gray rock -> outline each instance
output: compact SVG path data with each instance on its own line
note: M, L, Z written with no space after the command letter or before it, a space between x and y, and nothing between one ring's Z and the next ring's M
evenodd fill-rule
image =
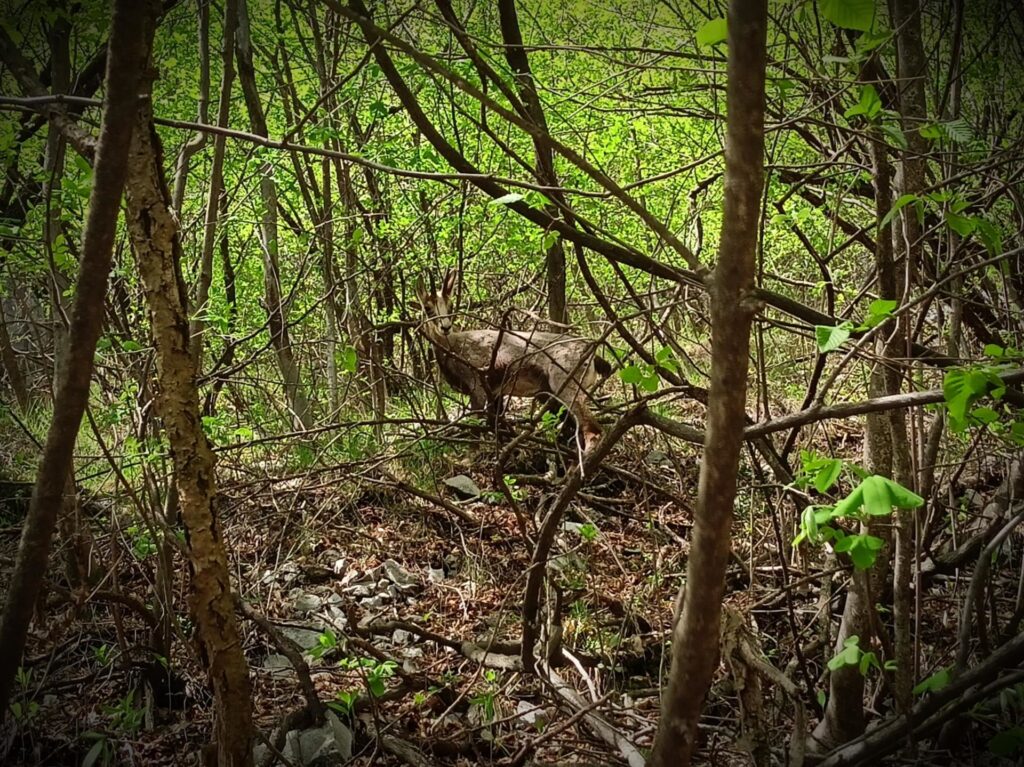
M414 590L419 586L419 582L417 578L393 559L386 559L383 564L384 570L390 580L399 589L403 591L409 591Z
M373 592L376 584L368 580L362 580L343 587L343 592L357 598L370 596Z
M429 567L427 572L428 580L433 583L439 583L445 580L445 572L443 568L439 568Z
M481 496L481 491L477 484L467 475L461 474L443 480L443 483L454 491L456 495L464 499L472 499Z
M305 650L317 645L319 641L319 637L322 632L311 628L283 626L279 628L282 635L296 644L301 648Z
M290 763L304 767L332 767L343 765L352 758L353 735L350 729L342 723L334 713L328 710L325 715L325 724L321 727L302 730L294 730L287 733L285 747L282 752ZM254 760L258 765L267 756L267 747L259 743L254 749ZM281 764L275 760L272 764Z
M400 645L408 644L413 641L413 636L410 632L403 629L395 629L392 635L392 640L395 644Z
M315 594L306 592L301 594L295 598L292 604L293 610L306 613L315 611L321 607L323 603L323 599L319 596Z
M548 713L543 707L539 707L530 701L520 700L517 705L516 713L519 719L525 723L539 729L546 725L550 720Z
M293 670L291 663L285 656L278 654L270 654L264 660L262 664L262 668L274 674L284 674Z
M672 466L673 463L670 457L665 453L659 450L652 450L645 456L645 462L654 466Z

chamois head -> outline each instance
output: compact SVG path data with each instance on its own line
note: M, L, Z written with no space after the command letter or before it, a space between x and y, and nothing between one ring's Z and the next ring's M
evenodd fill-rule
M457 270L451 269L446 273L440 290L429 292L425 288L422 276L418 277L414 287L423 315L425 329L433 329L446 337L453 330L453 323L451 299L458 276Z

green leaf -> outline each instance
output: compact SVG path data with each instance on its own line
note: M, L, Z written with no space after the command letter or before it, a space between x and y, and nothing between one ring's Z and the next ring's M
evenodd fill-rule
M126 352L137 352L142 350L143 348L140 344L130 339L129 339L122 342L121 345L122 350Z
M858 37L855 43L856 50L861 53L867 53L877 48L891 39L893 35L888 30L881 32L866 31Z
M877 558L877 553L884 544L883 540L867 534L853 534L838 540L834 548L837 553L848 553L855 567L862 570L867 569L874 565Z
M973 219L948 211L945 215L945 220L948 227L957 233L964 237L968 236L975 230L975 223Z
M524 199L522 194L512 192L492 200L487 204L492 205L507 205Z
M804 536L813 540L817 539L818 531L817 519L814 506L807 506L802 514L801 522L801 526Z
M862 654L859 663L859 670L862 676L866 676L871 667L879 668L878 659L874 652L866 652Z
M657 392L660 386L660 379L656 373L652 375L647 375L642 378L640 382L640 388L649 393Z
M96 763L103 751L106 745L106 739L101 739L96 741L87 753L82 762L81 767L91 767Z
M961 428L965 422L968 408L973 401L987 393L989 384L988 376L980 370L951 370L945 374L943 384L943 392L946 405L955 428Z
M891 317L893 312L898 305L898 301L889 299L878 299L871 302L869 306L868 315L865 319L861 329L867 329L875 327Z
M1005 349L997 344L986 344L983 351L986 356L994 358L1002 358L1005 354Z
M815 334L818 347L823 354L832 351L838 348L850 337L851 329L848 322L834 327L819 325L815 327Z
M827 492L838 479L842 471L843 463L840 459L828 459L825 464L817 473L814 479L814 485L818 492L823 493Z
M872 120L878 116L882 109L882 103L877 91L873 85L868 84L860 87L860 94L858 103L845 111L844 116L849 119L855 116L864 115L867 119Z
M346 346L342 352L342 368L344 372L353 373L357 371L358 367L358 357L356 349L352 346Z
M849 665L856 665L859 661L861 653L859 646L859 637L855 636L850 636L844 643L844 648L828 662L828 668L833 671Z
M941 138L943 134L941 127L935 123L930 123L919 128L919 134L924 138L931 140L936 140Z
M892 145L903 150L907 150L909 146L904 132L897 126L886 124L882 124L881 129L882 133L887 137Z
M970 125L961 117L956 119L942 123L942 129L946 136L952 141L956 143L968 143L973 137L973 132Z
M985 425L998 421L999 417L998 412L991 408L987 407L979 407L972 409L971 414L972 417L981 423Z
M989 740L987 744L987 748L992 754L1002 757L1009 758L1020 752L1024 745L1024 727L1017 726L998 733Z
M727 22L725 18L715 18L703 24L698 30L696 34L696 41L698 46L702 48L707 48L727 41Z
M890 209L880 222L879 227L883 228L891 222L903 207L919 199L916 194L904 194L895 201Z
M643 375L639 368L635 365L630 365L623 368L619 371L619 375L622 381L627 384L634 385L639 384L643 377Z
M918 695L928 692L936 692L947 686L951 680L950 668L943 668L925 679L913 688L913 694Z
M979 216L972 217L975 232L988 252L994 256L1001 254L1003 250L1003 246L1001 233L998 227L986 218Z
M818 6L822 15L829 21L839 27L866 32L871 29L875 15L875 0L818 0Z

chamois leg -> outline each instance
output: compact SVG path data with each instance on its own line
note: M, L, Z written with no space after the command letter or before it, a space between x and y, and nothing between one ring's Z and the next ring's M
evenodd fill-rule
M566 408L573 416L578 431L582 432L584 453L588 452L595 446L602 436L602 428L585 403L586 394L578 384L567 383L556 396L558 400L566 404Z

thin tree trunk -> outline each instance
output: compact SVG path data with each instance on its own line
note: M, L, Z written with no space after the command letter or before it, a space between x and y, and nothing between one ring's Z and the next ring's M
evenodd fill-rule
M198 23L198 41L200 74L198 108L198 119L201 124L207 124L209 119L210 69L209 24L209 12L210 0L196 0ZM180 217L191 159L196 154L206 145L208 134L204 131L198 131L182 148L177 161L173 186L172 205L176 215Z
M217 489L213 454L202 429L195 357L191 352L187 316L187 292L181 272L181 245L162 166L162 151L152 123L152 113L148 105L140 114L132 144L127 193L128 225L142 279L156 351L159 390L156 407L167 435L174 466L179 509L186 530L191 572L190 605L203 660L209 675L214 697L214 737L218 767L245 767L252 763L251 743L253 735L251 688L235 611L226 551L213 507Z
M201 251L194 310L191 320L192 352L197 373L201 372L203 357L203 331L205 324L203 316L206 311L213 274L213 265L218 217L220 209L220 198L224 193L223 170L226 147L226 136L219 133L214 136L208 196L206 205L202 247ZM234 31L237 15L237 0L226 0L224 14L224 30L222 48L223 73L219 98L217 124L221 127L227 127L229 123L232 85L234 80L234 58L235 38Z
M17 358L17 354L15 350L9 334L5 312L0 300L0 358L19 407L23 413L27 412L31 405L31 398Z
M756 253L763 177L767 0L731 0L728 12L728 58L726 160L723 223L717 264L711 285L712 357L706 432L682 611L673 630L672 659L650 766L688 765L696 746L698 719L719 658L719 629L726 568L731 545L731 530L739 457L743 440L751 323L757 307L753 297Z
M823 717L812 735L816 750L827 751L862 734L866 723L864 708L864 676L856 665L845 665L829 673L829 692ZM850 582L843 613L833 650L838 654L849 637L859 636L861 649L868 650L874 630L871 612L875 607L871 595L878 595L888 580L891 549L888 545L879 557L872 572L855 572ZM894 457L893 433L888 413L874 413L865 417L865 462L869 473L890 477L893 473ZM875 138L871 144L877 220L883 220L891 207L891 168L883 143ZM880 231L876 240L875 258L882 296L888 298L898 297L894 277L892 242L888 225ZM879 359L870 375L868 397L879 397L889 393L891 379L886 351L890 344L883 336L879 341L877 351ZM889 541L893 540L888 520L873 519L859 530ZM893 335L891 326L887 335Z
M907 140L907 149L903 152L901 194L922 194L926 184L924 158L929 150L926 139L918 132L926 119L925 81L926 63L922 42L920 6L918 0L892 0L893 26L897 31L897 78L902 127ZM896 548L894 574L894 610L896 667L895 694L898 712L908 714L913 701L914 661L911 622L914 604L911 582L915 565L914 538L918 511L909 509L896 511ZM905 280L900 280L909 292L893 297L906 298L913 285L918 267L922 261L922 230L912 206L901 210ZM912 465L904 411L893 411L890 418L893 435L895 480L913 489L915 476ZM901 315L898 332L890 349L890 357L910 357L910 317L906 312ZM901 380L895 369L891 375L890 393L899 393Z
M157 5L150 2L142 13L133 0L116 0L111 26L104 105L87 216L82 238L81 259L70 325L70 340L67 361L58 384L54 412L23 532L0 626L0 719L6 715L16 670L20 664L32 613L46 569L49 550L73 458L74 445L88 399L96 345L102 330L107 286L111 268L117 217L126 177L129 156L123 149L129 145L139 107L138 93L141 77L147 66Z
M549 134L547 123L524 46L514 0L499 0L499 13L506 60L516 76L519 93L529 117L545 134ZM557 236L545 249L545 256L550 320L560 323L568 323L566 300L566 269L564 249L561 237ZM559 187L559 181L554 165L554 152L538 140L534 139L538 181L543 185L555 188ZM563 216L559 205L549 203L544 210L553 218ZM549 195L564 207L566 203L562 194L552 190Z
M336 308L336 282L334 258L334 208L332 190L332 178L331 159L325 156L322 160L322 183L324 206L320 232L322 244L322 268L326 298L325 303L326 337L326 368L328 381L330 410L330 419L337 419L340 410L339 393L339 384L336 355L337 351L338 327Z
M308 430L313 426L310 402L305 392L290 340L287 321L287 309L282 299L280 281L278 225L278 199L273 165L269 160L262 163L260 170L260 189L263 205L261 232L264 266L264 286L270 333L283 381L286 398L297 428ZM237 39L237 54L239 75L253 133L263 137L269 136L261 101L255 82L248 11L246 0L238 0Z

